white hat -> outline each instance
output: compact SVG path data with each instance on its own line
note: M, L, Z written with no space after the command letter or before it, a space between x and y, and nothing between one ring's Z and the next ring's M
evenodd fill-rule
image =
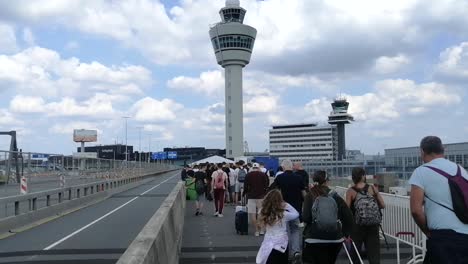
M260 165L257 163L253 163L252 168L260 168Z

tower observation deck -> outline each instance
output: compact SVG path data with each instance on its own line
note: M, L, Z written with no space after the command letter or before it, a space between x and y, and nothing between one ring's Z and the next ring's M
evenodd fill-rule
M257 32L255 28L243 24L246 10L241 7L239 0L226 0L226 6L220 9L221 21L210 28L209 33L217 61L225 70L225 91L226 145L226 156L229 158L243 156L243 100L242 96L243 82L242 72L244 67L249 64Z
M332 105L331 103L333 111L330 113L328 123L332 125L336 125L338 134L338 144L337 159L342 160L346 158L346 153L345 130L345 125L350 123L354 121L354 117L348 113L349 102L344 98L335 99Z

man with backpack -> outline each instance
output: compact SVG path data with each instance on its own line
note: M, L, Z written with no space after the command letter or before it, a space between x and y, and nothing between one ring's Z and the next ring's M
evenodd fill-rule
M331 264L335 263L345 237L348 237L352 229L353 223L352 213L342 198L334 191L328 187L329 180L325 171L318 171L314 173L313 180L317 185L305 196L304 205L303 219L306 224L304 231L304 239L305 245L303 255L304 262L309 263Z
M235 189L235 193L236 203L240 202L240 197L244 196L243 195L242 191L243 193L245 179L248 173L247 168L244 167L244 163L241 159L238 164L238 168L235 171L236 182Z
M429 136L422 139L420 144L421 156L424 164L416 169L413 173L409 182L411 185L410 206L412 215L416 223L428 238L427 243L427 251L424 263L450 263L456 264L467 263L468 255L468 174L462 167L444 158L444 148L439 137Z
M207 183L207 176L205 172L206 168L202 165L201 169L196 172L195 173L194 177L195 181L195 189L197 194L197 198L195 203L196 207L196 211L195 216L203 215L202 211L203 207L203 200L205 196L206 189Z
M380 244L379 229L382 219L381 211L379 210L385 207L384 201L376 187L366 184L366 171L361 167L357 167L352 169L352 178L354 185L347 190L346 195L346 203L354 214L354 222L355 224L351 236L354 242L356 243L358 250L361 250L363 243L366 249L367 255L370 264L376 264L380 263ZM357 255L354 255L354 262L358 261Z

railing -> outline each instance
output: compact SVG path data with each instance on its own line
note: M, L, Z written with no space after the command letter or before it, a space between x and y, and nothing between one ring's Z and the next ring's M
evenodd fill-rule
M157 169L146 169L136 170L134 176L102 180L63 188L59 188L43 191L22 195L17 195L8 197L0 198L0 219L23 214L35 211L71 200L78 199L101 192L120 187L128 184L137 182L145 178L152 176L157 173L168 170L169 166L161 166Z
M386 235L395 239L399 239L402 242L416 248L423 253L419 255L415 257L419 259L424 255L426 248L425 242L426 238L425 236L415 223L411 215L410 206L410 201L408 196L402 196L384 193L381 193L385 203L386 207L382 212L383 214L382 227L385 234ZM340 196L344 197L348 188L340 187L336 187L335 189ZM399 232L406 232L413 233L415 236L414 241L411 236L397 237Z

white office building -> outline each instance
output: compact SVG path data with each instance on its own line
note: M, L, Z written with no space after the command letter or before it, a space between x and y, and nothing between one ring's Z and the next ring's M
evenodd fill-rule
M338 143L337 140L337 131L336 126L327 125L319 126L313 123L307 124L283 125L278 126L274 126L269 131L270 155L282 159L290 159L293 161L316 160L332 160L336 159Z

